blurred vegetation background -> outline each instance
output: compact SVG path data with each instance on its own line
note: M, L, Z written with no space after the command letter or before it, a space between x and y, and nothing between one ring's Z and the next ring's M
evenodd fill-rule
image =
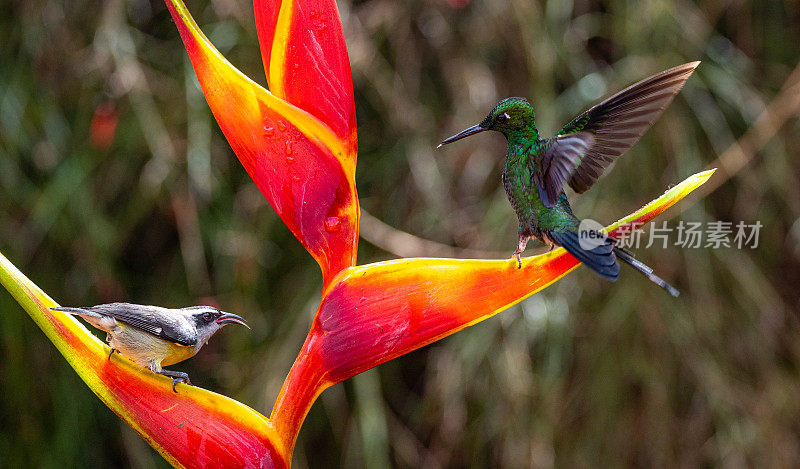
M704 193L658 220L763 223L757 249L640 249L637 254L683 292L677 301L628 268L613 285L582 268L539 294L489 320L327 390L312 409L299 435L294 467L510 467L673 466L796 466L800 448L800 119L800 5L796 0L732 1L522 0L351 0L339 2L353 67L359 130L358 188L363 211L359 264L402 256L508 257L516 245L516 221L499 183L505 141L498 135L474 137L470 143L433 151L440 139L480 120L502 96L527 96L546 135L602 97L662 69L699 58L704 62L652 130L589 192L573 199L576 214L608 223L632 211L687 176L709 166L721 168ZM212 303L247 317L254 330L228 329L194 359L179 365L200 385L234 397L268 414L309 327L321 292L318 267L272 211L236 160L207 108L175 28L161 0L2 0L0 68L0 251L62 305L89 305L117 300L171 306ZM22 309L3 290L0 303L0 467L159 467L167 464L90 392ZM250 2L235 0L188 0L188 8L218 48L248 75L265 84Z

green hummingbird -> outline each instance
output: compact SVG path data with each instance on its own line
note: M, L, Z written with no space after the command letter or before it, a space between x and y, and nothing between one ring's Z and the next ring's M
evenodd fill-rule
M521 255L529 239L534 237L551 247L560 246L604 278L615 282L619 274L618 258L625 261L674 296L680 294L675 288L653 273L652 269L633 257L631 252L619 245L619 241L584 225L573 213L563 187L566 182L576 193L583 193L595 183L608 166L635 144L677 94L700 62L696 61L672 68L640 81L594 106L568 123L553 138L541 138L536 127L533 108L526 99L517 97L507 98L499 102L483 121L444 140L438 147L487 130L498 131L506 137L508 145L502 180L507 196L519 220L518 245L513 255L521 268Z

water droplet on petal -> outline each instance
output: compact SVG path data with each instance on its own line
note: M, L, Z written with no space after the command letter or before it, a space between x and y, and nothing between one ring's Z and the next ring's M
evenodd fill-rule
M292 154L292 144L290 141L286 141L285 152L288 155Z
M292 174L291 178L292 178L293 181L298 182L302 179L301 178L300 176L296 174Z
M326 26L323 19L321 14L314 12L313 11L310 15L310 19L313 26L320 31L325 29Z
M286 160L287 164L290 164L294 163L294 157L288 156L287 155Z
M284 121L280 120L278 120L277 125L279 130L282 132L286 130L286 124Z
M326 231L330 232L334 232L338 231L341 225L341 221L339 217L334 216L326 218L324 223Z
M265 124L263 127L265 137L266 136L272 136L274 133L274 128Z

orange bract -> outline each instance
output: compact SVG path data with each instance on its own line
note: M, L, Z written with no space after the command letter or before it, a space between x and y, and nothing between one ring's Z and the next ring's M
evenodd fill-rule
M570 272L581 263L561 248L544 254L524 259L520 270L514 260L402 259L350 268L342 274L324 296L310 334L319 340L307 342L324 357L328 380L339 382L367 369L423 346L489 317L534 294ZM714 171L705 171L689 178L643 208L609 227L616 230L621 226L644 224L674 204L709 178Z
M308 87L314 83L299 78L293 86L303 88L309 96L296 93L290 95L309 108L305 109L281 97L292 86L284 87L279 95L271 93L252 81L225 60L201 32L180 0L168 0L167 4L183 40L211 110L235 153L262 193L287 226L320 264L325 285L342 269L355 265L358 236L359 206L354 182L355 164L355 123L348 121L354 138L341 138L342 125L333 126L319 118L340 107L326 107L327 112L307 105L312 96L323 102L326 95L318 88ZM352 87L348 67L346 88L351 90L342 97L348 109L352 108ZM337 27L341 36L341 27L334 7L332 11L337 21L324 31L332 31ZM297 21L307 19L302 14ZM318 69L307 64L310 69Z
M45 333L80 376L101 400L174 465L191 467L206 466L242 467L264 465L271 467L286 467L290 459L286 450L269 421L256 411L232 399L200 388L178 384L178 394L172 391L170 378L150 372L117 355L108 360L109 349L71 315L48 310L57 304L0 254L0 281Z
M523 259L522 268L517 268L516 260L403 259L355 267L345 270L325 292L308 337L287 379L271 416L279 430L295 436L304 416L313 401L325 388L366 370L442 338L483 320L536 293L576 268L580 263L563 249L559 248L548 253ZM708 180L714 171L706 171L690 177L641 209L610 226L612 230L635 223L638 227L673 205Z

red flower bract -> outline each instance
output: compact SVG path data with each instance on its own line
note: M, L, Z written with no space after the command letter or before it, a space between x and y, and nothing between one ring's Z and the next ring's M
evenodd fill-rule
M329 386L479 322L541 290L577 267L580 263L562 249L524 259L520 270L514 260L402 259L355 267L359 211L354 181L356 141L352 83L341 24L333 0L303 1L255 1L256 19L270 92L248 79L224 59L201 32L180 0L166 0L210 107L237 157L276 212L321 266L323 277L323 296L310 331L280 393L269 419L239 402L193 386L178 385L178 394L173 393L169 379L136 366L118 355L107 360L109 349L71 316L50 311L48 307L57 305L0 254L0 280L63 354L90 388L113 410L174 465L192 467L285 467L290 464L293 446L303 420L317 396ZM645 223L706 181L712 170L686 179L644 208L609 227L616 230L621 224Z
M277 33L276 40L261 43L266 53L269 83L275 92L267 91L242 74L224 59L197 27L182 2L168 0L167 4L178 28L209 105L233 150L262 193L288 227L318 262L322 270L324 286L341 270L355 264L358 235L358 202L354 182L356 146L355 119L351 80L341 25L333 2L315 2L314 8L302 7L299 2L281 2L275 14L260 13L261 18L270 17L271 29L263 26L259 30ZM325 27L313 27L317 18L321 18ZM322 49L322 45L330 45L332 50Z
M270 90L274 95L305 110L327 124L350 150L349 154L355 163L356 125L351 72L341 23L333 0L299 2L291 1L254 0L254 12L263 61Z
M71 315L48 310L57 304L0 254L0 281L45 333L80 376L104 403L174 465L192 467L280 467L288 465L288 453L268 419L252 409L230 398L193 386L178 385L178 394L172 392L170 378L152 373L117 355L108 360L109 348L99 340Z

